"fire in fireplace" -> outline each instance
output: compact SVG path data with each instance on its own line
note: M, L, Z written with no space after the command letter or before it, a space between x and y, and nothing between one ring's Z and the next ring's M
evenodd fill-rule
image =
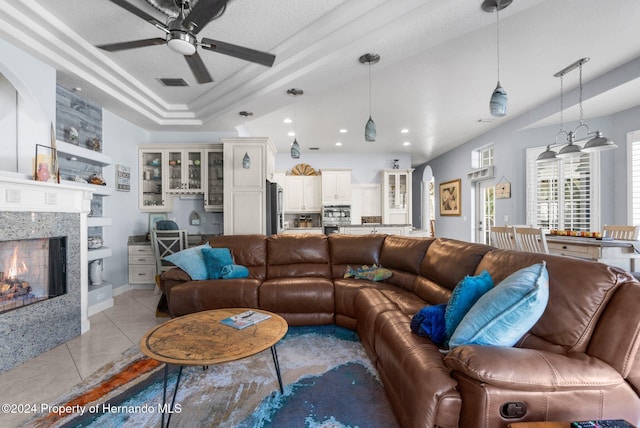
M15 309L67 293L66 292L66 237L48 238L0 241L0 313Z

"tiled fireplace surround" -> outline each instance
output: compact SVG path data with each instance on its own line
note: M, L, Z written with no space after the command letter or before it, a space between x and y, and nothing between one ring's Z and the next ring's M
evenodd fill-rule
M75 337L89 329L87 314L88 287L87 280L87 215L90 209L92 190L73 184L42 183L26 179L0 176L0 241L10 240L67 236L67 293L63 295L0 314L0 371L7 370L39 355Z

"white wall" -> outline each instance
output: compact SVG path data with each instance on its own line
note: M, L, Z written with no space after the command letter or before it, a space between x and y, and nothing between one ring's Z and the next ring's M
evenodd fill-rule
M399 165L401 169L411 168L411 158L409 154L403 153L370 153L366 154L356 153L346 153L342 154L332 153L303 153L299 159L292 159L289 153L277 153L275 157L275 167L276 171L288 171L294 166L300 163L304 163L308 164L318 171L324 168L352 169L352 183L356 184L381 183L381 169L391 169L395 159L399 159Z
M56 79L56 70L40 61L23 52L0 38L0 72L16 89L19 95L17 119L18 123L17 142L15 136L0 139L1 144L0 157L2 157L1 165L16 165L16 150L18 169L13 166L9 171L32 176L36 144L50 145L50 124L55 123Z

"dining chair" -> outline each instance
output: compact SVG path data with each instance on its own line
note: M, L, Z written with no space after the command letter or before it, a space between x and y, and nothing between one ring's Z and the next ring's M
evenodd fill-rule
M183 229L173 230L161 230L153 229L151 233L151 242L156 263L156 275L159 276L164 272L174 267L175 265L165 259L165 257L182 250L186 249L188 245L187 236L187 231ZM156 283L155 293L156 295L160 291L158 286Z
M514 227L514 231L517 248L521 251L537 253L544 253L549 254L549 251L544 230L540 228L524 227Z
M603 237L607 237L620 240L637 240L640 227L638 226L614 225L603 225Z
M514 234L514 228L509 226L500 227L498 226L493 226L490 230L491 239L492 245L500 249L508 249L512 250L517 249Z

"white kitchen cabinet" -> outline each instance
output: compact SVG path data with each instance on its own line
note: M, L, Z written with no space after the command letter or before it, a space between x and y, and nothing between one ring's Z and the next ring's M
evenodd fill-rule
M224 211L224 235L251 234L266 234L266 181L273 178L273 170L275 149L271 141L267 138L223 138L223 153L224 199L223 203ZM248 162L242 162L246 155Z
M382 224L411 224L412 173L413 169L386 169L382 171L383 180L382 187Z
M166 170L163 166L166 162L166 151L160 148L143 147L141 146L138 153L139 165L139 210L147 212L165 212L171 210L172 206L172 198L167 196L164 177Z
M381 216L381 185L378 183L369 183L367 184L353 184L352 189L351 216L352 224L361 224L361 217L376 217Z
M321 189L322 184L320 176L286 176L284 190L284 209L286 213L296 213L321 212L322 208Z
M349 204L351 201L351 170L331 170L323 169L321 172L322 194L322 204L330 205Z
M129 284L155 284L156 266L155 257L151 245L148 243L140 243L136 244L128 244L128 268Z
M165 178L166 193L171 194L202 194L204 191L204 179L203 169L205 161L204 149L200 148L186 148L182 149L170 149L166 150L166 160L162 167L166 169Z
M223 180L224 176L223 167L223 150L222 145L215 145L215 148L205 150L204 186L204 209L208 212L223 212L224 191Z

